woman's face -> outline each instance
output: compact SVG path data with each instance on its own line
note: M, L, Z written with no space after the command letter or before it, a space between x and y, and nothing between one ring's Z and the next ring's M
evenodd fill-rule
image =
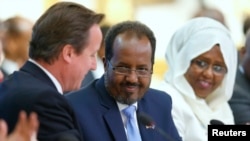
M215 45L212 49L204 53L193 59L190 63L190 65L187 71L184 75L185 77L192 87L196 95L197 96L201 98L205 98L215 90L222 82L224 77L227 72L227 68L224 61L219 45Z

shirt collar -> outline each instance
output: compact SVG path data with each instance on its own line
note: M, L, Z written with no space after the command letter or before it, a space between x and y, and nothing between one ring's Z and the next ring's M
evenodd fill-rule
M129 106L130 106L130 105L119 103L121 102L117 102L118 107L120 111L121 111ZM136 107L136 111L138 107L138 103L136 102L131 105L134 105Z
M52 81L56 87L57 91L61 94L63 94L63 91L61 86L57 79L47 70L43 67L37 62L34 60L30 58L29 57L29 61L33 63L43 70L48 76Z

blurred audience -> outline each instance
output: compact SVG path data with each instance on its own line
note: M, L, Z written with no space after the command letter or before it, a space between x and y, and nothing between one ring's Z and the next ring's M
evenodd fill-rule
M195 12L194 18L199 17L207 17L211 18L220 22L224 25L226 26L224 14L219 10L215 8L202 7L199 11L198 10L196 14Z
M6 77L1 68L1 66L4 56L2 48L2 43L0 38L0 84L4 79Z
M0 19L0 83L6 78L4 77L8 77L7 76L6 72L5 74L1 67L4 57L2 43L2 38L4 30L3 29L3 23Z
M250 15L248 16L244 19L243 25L243 29L242 30L244 35L246 36L248 31L250 28Z
M82 83L82 86L80 87L84 87L91 83L92 81L96 79L101 77L104 72L104 69L103 58L105 54L104 39L104 38L106 34L106 33L110 27L109 25L102 25L101 28L103 38L102 41L101 46L97 53L97 66L96 70L92 70L88 72L88 73L85 77Z
M20 68L28 58L28 54L29 44L31 37L31 35L33 24L30 20L24 17L16 16L14 17L8 18L7 20L3 21L3 25L4 31L2 41L3 46L3 50L5 57L2 63L1 68L7 75L9 75Z
M171 95L173 103L173 109L172 113L175 123L180 134L184 141L207 141L208 135L207 137L208 126L212 119L220 120L226 124L234 124L234 119L232 111L228 103L228 101L232 96L237 64L237 50L230 35L230 33L226 27L219 22L210 18L204 17L197 18L194 18L189 21L182 27L175 32L170 41L167 47L165 55L166 60L169 66L169 68L165 75L164 81L159 85L158 89L162 90Z
M233 111L235 122L237 124L245 124L250 125L250 80L250 30L248 30L248 31L246 34L246 40L245 44L244 51L242 49L242 59L238 67L237 72L233 95L229 102L230 105Z
M246 43L246 39L247 33L250 28L250 16L248 16L244 19L242 31L244 35L245 39L245 43ZM240 65L241 62L244 55L246 51L246 47L245 46L241 46L240 48L239 46L238 56L239 60L238 64Z
M3 24L3 20L0 20L0 39L4 38L3 37L3 33L4 35L5 29Z

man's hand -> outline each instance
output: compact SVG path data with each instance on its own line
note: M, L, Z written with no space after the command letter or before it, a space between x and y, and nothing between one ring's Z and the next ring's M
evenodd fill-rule
M4 120L0 120L0 141L37 141L36 136L38 129L39 123L38 118L36 113L32 112L29 117L27 116L26 112L22 111L21 111L19 115L19 119L14 130L9 136L7 135L8 129L6 122Z

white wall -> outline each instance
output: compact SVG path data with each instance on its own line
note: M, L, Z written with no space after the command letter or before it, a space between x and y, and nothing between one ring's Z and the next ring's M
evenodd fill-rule
M45 0L0 0L0 20L4 20L10 17L18 15L23 16L33 21L34 22L39 18L44 11L45 10L44 7ZM91 9L95 9L95 0L69 0L68 1L72 1L80 3ZM63 1L67 1L67 0L60 0Z
M34 22L40 15L43 11L43 0L0 0L0 19L3 20L4 20L10 17L18 15L23 16L33 21Z

